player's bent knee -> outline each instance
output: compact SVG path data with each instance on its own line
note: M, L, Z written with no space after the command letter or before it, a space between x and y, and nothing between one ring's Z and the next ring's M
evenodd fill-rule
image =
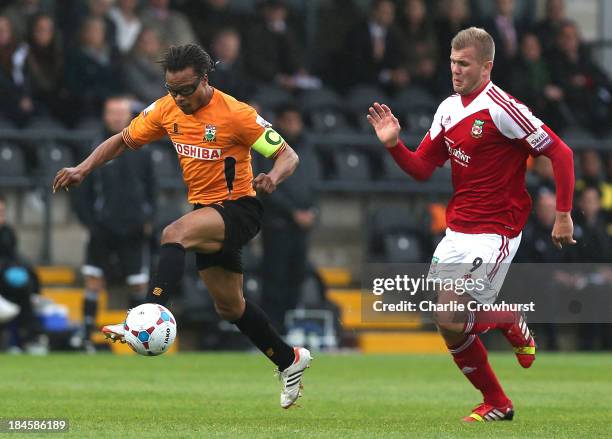
M161 235L161 244L170 243L182 243L184 237L183 228L179 223L175 221L164 228Z
M441 312L434 312L434 315L433 315L436 326L442 331L454 333L459 333L463 332L464 323L462 322L456 321L455 317L456 317L453 313Z
M215 303L215 309L220 318L227 321L234 322L240 319L244 312L244 305L240 306L237 304L231 304L233 305Z

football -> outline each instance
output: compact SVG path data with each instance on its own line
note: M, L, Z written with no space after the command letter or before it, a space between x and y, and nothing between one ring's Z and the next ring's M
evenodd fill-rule
M145 303L130 310L125 321L124 327L125 331L125 341L136 353L147 356L153 356L162 354L167 351L174 341L176 336L177 329L176 320L170 311L162 305L151 303Z

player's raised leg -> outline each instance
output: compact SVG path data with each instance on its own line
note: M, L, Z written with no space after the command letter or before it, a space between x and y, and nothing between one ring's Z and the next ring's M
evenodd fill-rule
M145 303L157 303L166 306L171 298L175 296L184 273L185 259L186 250L192 250L209 253L218 252L222 247L224 236L224 223L220 214L212 208L204 208L189 212L166 227L162 232L160 252L157 268L153 275L150 289L146 296ZM106 337L114 341L123 341L124 326L122 322L121 324L103 326L102 331Z
M301 394L303 373L309 366L312 359L309 351L304 348L292 347L286 344L274 329L265 313L253 302L245 300L243 296L243 277L241 273L229 271L221 267L215 266L200 271L200 275L207 287L214 301L216 310L220 317L235 324L253 343L260 350L278 367L279 374L283 387L280 398L281 408L290 408Z
M467 335L463 332L467 318L467 313L458 311L435 312L434 317L439 330L452 356L454 361L465 376L483 395L483 403L476 407L469 416L463 419L467 421L511 420L514 414L511 401L506 395L488 361L487 351L477 334ZM441 291L438 296L438 304L444 304L454 302L466 304L473 299L466 294L458 295L451 291Z

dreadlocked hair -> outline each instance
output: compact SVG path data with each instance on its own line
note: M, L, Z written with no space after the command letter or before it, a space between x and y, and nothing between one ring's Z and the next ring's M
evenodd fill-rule
M216 64L212 59L210 55L200 46L196 44L186 44L178 46L170 46L162 60L160 62L165 71L175 72L183 70L191 66L197 75L202 77L215 69Z

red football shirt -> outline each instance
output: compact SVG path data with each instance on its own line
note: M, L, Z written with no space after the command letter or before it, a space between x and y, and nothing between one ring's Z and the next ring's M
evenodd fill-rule
M531 209L531 199L525 187L526 162L529 155L539 155L553 143L549 130L527 107L489 81L484 87L468 96L452 95L441 103L435 115L431 128L417 149L416 154L433 165L442 166L451 159L453 194L446 211L447 223L451 230L464 233L494 233L512 238L518 235L524 227Z

